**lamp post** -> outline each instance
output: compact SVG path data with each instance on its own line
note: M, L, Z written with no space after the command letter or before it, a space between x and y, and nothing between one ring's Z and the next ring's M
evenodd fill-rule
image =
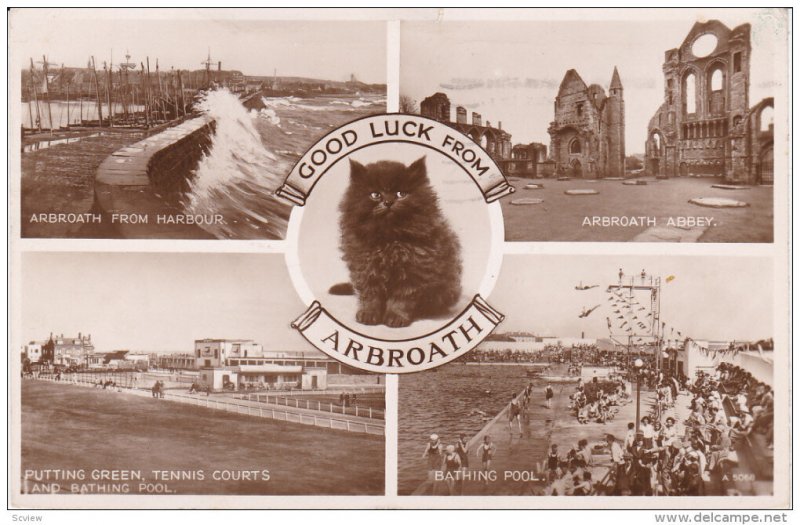
M640 387L641 369L644 363L639 357L634 361L634 365L636 372L637 389L636 394L636 409L635 430L637 434L639 430L640 420Z

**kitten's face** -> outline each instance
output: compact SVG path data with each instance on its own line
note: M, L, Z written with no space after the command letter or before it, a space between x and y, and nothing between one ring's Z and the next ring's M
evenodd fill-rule
M347 194L347 211L358 215L361 220L369 219L391 221L421 213L436 204L436 197L430 185L426 172L424 156L407 167L400 162L382 161L365 166L351 159L351 179Z

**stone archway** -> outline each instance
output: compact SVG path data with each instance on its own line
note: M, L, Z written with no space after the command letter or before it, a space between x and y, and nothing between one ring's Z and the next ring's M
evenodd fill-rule
M652 175L656 177L660 176L661 169L660 157L654 157L649 160L648 172Z
M773 184L774 180L774 154L773 145L771 144L763 149L760 156L759 169L759 182L762 184Z
M663 163L661 159L665 157L666 147L665 139L660 130L654 129L650 134L649 140L646 147L647 151L647 163L645 167L648 173L653 176L658 177L662 177L662 169Z
M581 162L577 159L573 159L570 163L571 176L575 178L583 178L583 172Z
M684 177L688 176L689 172L688 171L688 165L686 162L682 162L679 166L679 176Z

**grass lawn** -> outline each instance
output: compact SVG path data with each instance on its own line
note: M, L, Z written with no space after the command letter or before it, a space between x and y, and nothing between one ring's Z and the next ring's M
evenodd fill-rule
M166 484L178 494L295 495L337 494L370 495L384 494L384 440L379 437L243 416L150 398L143 398L121 393L27 380L22 382L22 469L84 469L88 474L91 469L118 469L139 470L148 482L154 481L151 470L204 470L205 481L171 481ZM258 470L269 469L269 481L214 481L211 474L217 470Z
M518 192L501 200L507 241L629 241L648 227L596 227L582 226L585 217L599 216L656 217L658 226L664 226L669 217L713 217L713 225L700 236L698 242L773 242L773 188L756 186L741 190L728 190L711 188L712 184L722 183L719 179L677 178L661 180L647 178L648 185L634 186L623 185L621 181L600 180L596 181L579 180L559 181L552 179L522 179L511 182ZM694 197L721 197L744 201L750 204L748 208L720 209L701 207L687 202ZM520 206L510 204L512 200L523 197L539 198L545 200L542 204ZM599 195L568 196L563 192L570 189L595 189ZM545 188L536 190L523 189L527 183L541 183Z

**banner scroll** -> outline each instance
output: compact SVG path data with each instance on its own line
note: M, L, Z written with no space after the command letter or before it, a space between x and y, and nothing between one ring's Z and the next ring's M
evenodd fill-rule
M490 155L468 136L445 124L419 115L395 114L380 114L359 119L334 130L321 139L301 157L275 195L295 206L303 206L318 180L335 164L354 152L371 145L395 142L416 144L435 150L451 159L477 184L487 203L491 203L515 191Z
M420 371L441 365L456 358L472 349L485 339L505 317L477 294L462 312L436 331L410 339L402 340L384 340L359 333L344 325L332 316L318 301L314 301L308 309L292 323L292 327L298 330L311 344L337 360L356 368L382 373L404 373Z

